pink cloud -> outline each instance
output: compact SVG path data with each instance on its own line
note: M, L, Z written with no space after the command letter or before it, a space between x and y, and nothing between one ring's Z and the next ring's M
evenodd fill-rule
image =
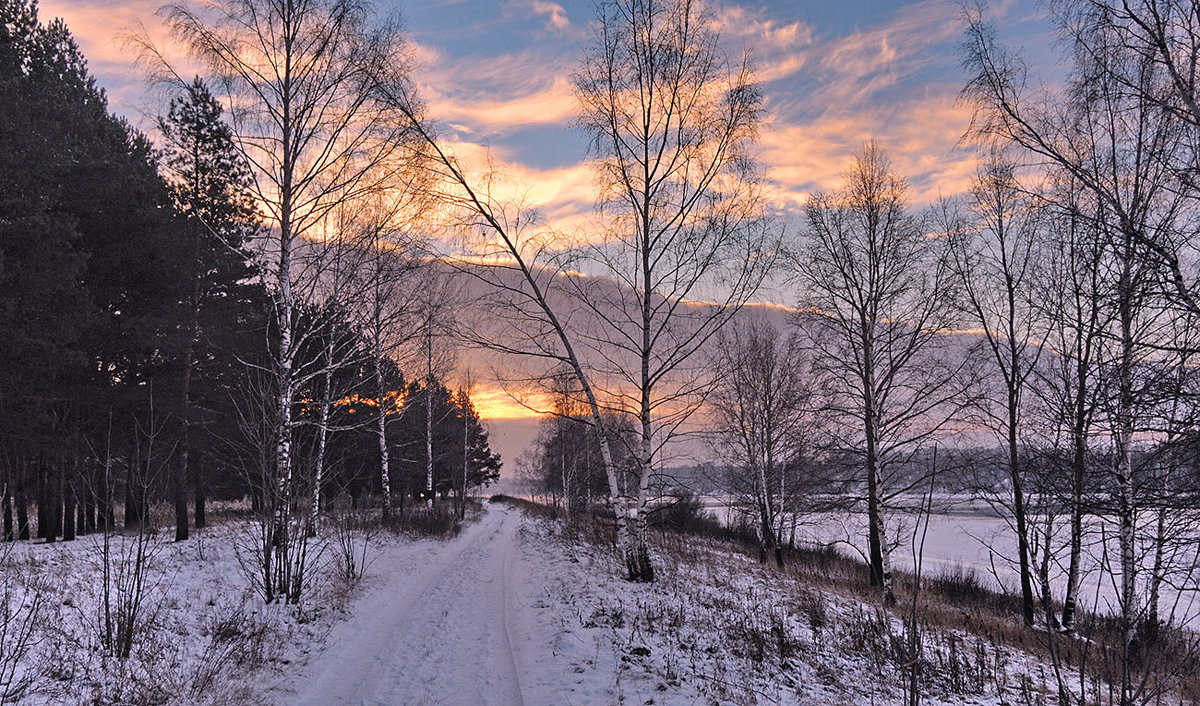
M976 162L973 154L957 149L957 144L969 121L969 109L956 104L954 92L947 91L901 102L886 110L832 111L808 121L790 121L776 117L763 132L760 141L760 154L774 199L782 207L801 206L811 191L827 191L837 187L852 156L867 140L876 139L888 150L897 169L911 181L914 203L929 204L938 198L965 191Z
M544 16L552 28L559 30L566 30L570 28L571 24L567 16L566 10L558 3L545 0L532 0L524 4L537 16Z
M425 84L423 89L433 114L441 120L453 122L473 132L488 134L502 133L514 129L540 125L565 125L573 119L576 104L568 78L564 76L550 77L548 83L522 95L510 96L458 91L443 94L436 84Z
M568 74L574 65L574 57L551 60L531 48L499 56L448 58L434 48L422 46L417 49L423 68L418 75L423 96L438 120L454 123L473 133L496 135L534 126L567 126L573 118L576 104Z
M801 21L782 22L766 17L762 9L752 9L738 5L729 4L721 7L716 17L717 27L726 42L739 42L750 51L758 69L760 81L767 82L783 79L796 74L808 64L809 59L807 51L815 44L814 31L811 26Z
M853 153L868 139L877 139L888 149L897 168L911 179L914 201L921 205L964 190L975 163L973 155L955 148L968 123L970 113L956 102L960 80L920 78L921 72L946 59L946 49L962 31L956 4L942 0L928 0L903 7L880 26L864 28L841 37L819 38L798 31L784 35L792 40L769 43L763 77L770 116L761 136L760 153L773 197L781 208L794 208L803 203L810 191L836 188ZM761 18L734 13L741 33L765 32ZM792 85L770 84L791 69Z
M39 0L39 16L44 23L54 18L63 18L88 62L89 68L106 91L112 110L130 118L137 125L146 129L149 124L148 116L157 115L162 109L166 99L160 94L147 90L146 72L137 62L137 50L126 43L124 36L143 27L156 46L162 51L186 80L196 73L196 67L168 35L155 16L162 0Z

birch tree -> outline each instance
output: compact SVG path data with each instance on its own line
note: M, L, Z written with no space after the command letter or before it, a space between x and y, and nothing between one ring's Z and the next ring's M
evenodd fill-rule
M800 510L800 498L807 473L805 462L814 452L818 410L821 403L796 331L786 335L764 320L756 318L744 323L735 323L721 333L712 365L718 381L707 403L712 413L715 448L731 467L736 480L729 485L750 502L760 543L760 562L772 554L778 567L783 568L784 530Z
M386 522L392 515L391 468L387 428L388 413L403 403L397 391L388 389L383 368L385 361L395 360L400 348L415 337L417 309L412 291L428 278L413 277L422 264L415 254L413 229L420 220L418 214L424 204L424 190L420 186L422 170L415 168L407 171L403 179L396 179L386 194L382 194L358 215L359 230L354 245L366 255L357 268L357 278L360 282L359 322L370 347L374 382L372 393L376 410L374 430L379 450L379 476L382 499L382 517ZM419 161L410 166L420 167Z
M1197 524L1200 509L1195 504L1180 500L1181 491L1195 486L1188 476L1195 453L1189 453L1189 429L1193 436L1200 420L1197 402L1200 398L1200 376L1195 361L1200 352L1197 342L1200 332L1195 317L1177 312L1166 321L1164 342L1171 350L1163 364L1163 373L1154 380L1149 396L1153 399L1146 424L1158 440L1151 453L1147 503L1153 508L1153 519L1151 559L1148 568L1146 622L1147 629L1156 632L1175 616L1176 607L1163 601L1164 587L1195 586L1200 578L1189 556L1195 545L1190 533Z
M1007 501L1003 504L1010 513L1017 544L1023 618L1027 625L1033 625L1035 615L1025 480L1024 423L1025 395L1043 350L1037 343L1045 339L1043 319L1038 315L1035 302L1041 234L1038 207L1018 182L1015 165L996 153L978 169L967 200L968 222L951 235L951 264L960 286L965 313L982 331L985 348L1003 385L999 401L990 395L982 410L985 424L997 434L1003 444L1009 485Z
M579 122L590 138L597 166L598 208L605 225L601 236L580 251L581 267L615 280L617 288L589 287L585 279L573 278L576 296L602 325L587 334L599 365L619 386L614 392L637 416L640 430L637 491L620 509L633 529L633 543L626 557L631 580L653 581L654 572L646 541L650 482L658 454L696 408L705 380L692 358L758 290L776 247L762 212L755 165L749 151L762 116L761 95L747 56L735 57L723 48L712 16L695 0L612 0L599 5L595 35L573 82L580 107ZM695 299L709 299L713 305L692 305Z
M590 423L597 431L596 436L614 510L620 494L619 472L612 451L605 408L601 406L601 398L583 366L576 342L551 294L567 274L552 255L556 238L532 227L537 217L519 204L499 197L492 188L495 172L479 177L463 164L439 136L417 98L403 82L381 81L381 91L388 103L404 115L412 129L430 149L438 195L458 233L480 235L464 244L459 253L441 253L441 259L461 272L470 274L489 286L498 311L506 311L518 334L511 343L487 342L492 347L507 353L547 361L553 366L565 366L578 381L589 408ZM626 556L630 556L630 534L623 514L615 511L618 545Z
M1047 93L1028 89L1024 64L996 43L990 29L975 17L968 29L968 65L973 75L965 94L976 102L975 136L1007 142L1048 163L1082 193L1083 208L1077 213L1097 239L1100 305L1105 313L1096 350L1096 371L1101 381L1097 419L1107 436L1111 459L1103 509L1115 515L1118 524L1119 602L1122 632L1120 702L1127 705L1140 699L1144 687L1136 682L1143 600L1139 594L1141 482L1134 449L1136 434L1146 430L1149 379L1159 376L1165 309L1173 305L1190 311L1194 305L1178 247L1188 239L1180 225L1188 186L1177 167L1191 136L1190 122L1177 119L1163 98L1179 86L1160 56L1131 42L1127 26L1115 18L1132 8L1104 10L1101 2L1059 7L1060 37L1074 58L1066 86ZM1069 597L1063 623L1070 630L1074 606ZM1078 579L1073 555L1068 592Z
M1045 269L1036 288L1041 315L1047 323L1046 346L1056 354L1045 358L1033 389L1041 399L1059 457L1066 458L1067 491L1063 499L1069 513L1069 557L1061 620L1056 626L1049 574L1053 514L1047 513L1039 575L1042 588L1042 601L1049 626L1074 631L1082 574L1085 497L1094 480L1096 420L1101 387L1099 363L1102 333L1110 317L1104 305L1102 270L1103 244L1082 213L1087 201L1081 201L1069 178L1056 187L1061 195L1056 200L1057 212L1052 220Z
M435 428L444 421L437 417L436 396L443 380L449 376L454 364L452 345L456 329L455 314L461 307L463 296L456 290L446 272L435 263L431 263L423 271L417 285L418 289L410 293L411 317L408 356L410 368L421 371L423 380L421 389L424 432L422 436L424 471L420 494L429 508L435 503L435 460L440 449L435 449Z
M490 175L477 180L439 140L414 95L401 83L384 87L387 96L431 148L445 187L444 200L462 215L462 223L489 234L480 252L472 253L467 262L487 261L483 276L512 306L510 315L546 335L523 335L520 340L529 344L501 348L566 366L578 378L600 446L617 523L618 539L630 580L653 580L653 569L645 539L649 476L653 465L655 386L682 365L756 289L771 250L761 229L753 174L746 150L760 115L758 91L746 63L729 65L705 12L690 0L660 2L619 2L602 4L596 39L575 82L582 107L581 123L590 131L601 159L602 201L613 218L605 243L615 247L594 249L592 261L638 283L633 296L643 304L625 308L622 324L608 339L637 352L642 365L622 369L634 383L632 397L640 400L643 435L639 466L644 477L633 499L623 499L605 421L610 402L595 381L599 376L585 367L581 333L572 329L550 293L572 278L556 278L565 266L554 257L556 239L531 229L530 211L494 195ZM709 296L715 291L725 306L708 307L684 332L668 324L683 319L687 298ZM643 159L624 147L626 139L641 140ZM633 117L639 103L646 112L640 131ZM621 180L629 180L626 200L620 197Z
M160 12L173 34L212 77L211 83L223 89L236 144L252 170L254 197L273 236L266 271L272 286L275 334L272 347L277 432L271 501L273 519L265 561L272 561L272 549L287 557L295 465L292 452L293 416L298 388L321 370L320 362L298 358L313 330L299 330L301 302L320 285L320 263L305 258L302 239L320 237L319 227L334 208L385 188L394 171L388 167L405 158L406 134L404 125L378 97L376 79L386 71L393 79L403 76L408 64L405 44L396 21L373 22L370 3L360 0L213 0L165 5ZM172 75L170 67L147 39L141 42L147 61L162 74ZM277 562L276 589L291 600L299 600L289 588L285 559Z
M1154 112L1157 120L1176 135L1180 143L1165 151L1147 155L1147 159L1159 161L1177 183L1177 187L1193 202L1200 194L1197 166L1200 159L1200 6L1193 0L1088 0L1078 3L1058 2L1054 7L1063 18L1063 28L1077 46L1093 44L1093 38L1106 37L1101 51L1096 52L1091 68L1114 88ZM1165 273L1161 285L1175 305L1195 315L1200 314L1200 278L1196 274L1196 243L1182 233L1170 238L1144 236L1139 232L1130 232L1141 251L1140 257L1151 261Z
M796 264L802 308L813 312L813 325L809 328L815 365L827 384L833 414L840 418L844 432L838 432L837 444L862 458L868 522L868 550L871 584L880 588L885 604L895 603L885 504L890 494L912 487L912 481L889 488L888 472L904 455L946 425L963 392L962 364L950 365L937 355L954 310L952 275L940 251L941 242L925 236L922 222L908 212L907 184L892 168L883 148L869 142L857 155L841 190L832 194L813 194L806 208L808 230Z
M312 380L313 386L319 390L316 446L313 462L311 502L306 530L314 536L318 529L322 492L327 476L329 444L333 435L350 425L340 425L335 421L334 408L340 394L347 394L352 390L340 390L337 383L340 370L359 357L358 336L348 328L350 301L343 295L350 287L354 275L354 266L360 253L354 252L355 246L342 237L324 238L318 246L322 249L321 259L328 264L325 275L327 293L319 323L320 331L313 337L320 350L320 374ZM348 205L334 211L331 215L336 225L336 233L342 234L352 230Z

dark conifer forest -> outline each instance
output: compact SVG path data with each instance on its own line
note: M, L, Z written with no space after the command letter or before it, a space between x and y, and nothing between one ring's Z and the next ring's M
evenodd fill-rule
M69 539L112 526L132 527L146 520L151 504L170 502L176 539L187 539L190 527L205 527L209 501L249 498L257 508L268 485L254 464L264 395L269 395L270 351L279 345L272 298L264 286L261 245L267 230L252 197L252 174L235 142L224 109L199 77L167 99L151 137L112 113L67 27L60 21L41 21L35 3L15 0L0 7L0 253L0 460L3 475L4 539ZM322 403L331 407L326 429L333 424L319 495L322 501L345 493L357 503L381 494L374 420L380 414L373 390L375 365L385 369L387 405L382 408L392 454L393 493L410 498L425 498L425 406L433 399L434 492L456 497L496 479L500 467L469 398L417 370L408 376L390 360L376 361L355 311L313 308L300 315L312 332L305 344L316 351L330 338L340 347L329 377L313 374L298 391L297 464L312 464Z

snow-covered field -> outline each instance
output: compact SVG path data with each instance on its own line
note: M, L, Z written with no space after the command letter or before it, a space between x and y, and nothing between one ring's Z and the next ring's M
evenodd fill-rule
M587 659L575 670L594 675L589 684L603 687L609 703L652 704L902 704L903 625L873 605L795 581L742 554L714 544L664 544L656 554L660 569L655 583L635 585L625 582L613 553L589 543L564 541L553 523L532 521L527 532L543 565L550 569L546 591L551 614L560 626L559 643L568 643ZM930 632L924 641L928 670L922 681L924 704L981 704L1022 703L1019 694L1042 691L1044 672L1034 657L991 645L973 636ZM558 703L597 703L567 695Z
M38 673L30 703L229 704L651 704L900 704L907 651L901 619L830 585L773 570L716 541L665 535L655 552L659 579L653 584L628 584L610 547L589 540L589 530L531 517L506 504L492 503L454 539L436 540L379 535L372 542L367 577L353 588L334 579L331 565L303 607L266 605L248 589L237 551L251 529L235 521L199 532L185 543L156 539L144 620L129 660L110 657L102 644L100 538L48 545L21 543L10 550L4 573L18 596L23 588L37 588L47 599L24 665ZM923 702L933 704L1028 703L1048 686L1048 670L1038 657L989 643L978 636L931 628L925 633Z
M267 605L250 590L239 559L244 542L251 540L253 529L236 522L198 531L187 542L173 543L168 530L148 539L145 588L132 636L130 657L117 659L108 628L123 597L117 583L124 578L137 547L134 536L111 536L109 574L111 620L106 624L104 605L104 541L102 535L89 535L70 542L5 544L3 575L16 616L29 615L40 595L32 632L14 680L33 679L25 702L55 704L250 703L256 698L257 686L249 677L268 665L285 665L292 660L292 647L322 640L344 599L344 591L329 580L319 583L321 609L304 610L293 606ZM18 646L17 636L11 630L3 636L3 646L11 654Z

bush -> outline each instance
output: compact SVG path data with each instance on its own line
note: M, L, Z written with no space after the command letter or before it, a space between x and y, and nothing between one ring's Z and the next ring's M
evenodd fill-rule
M203 696L212 692L214 687L234 665L246 671L253 670L271 658L282 642L276 629L244 600L240 604L222 609L213 613L205 626L209 641L191 677L189 695L191 699L198 700Z
M452 506L442 503L431 507L420 506L407 508L403 513L397 513L384 523L387 528L394 532L407 534L411 536L445 538L457 536L461 529L461 525Z
M807 590L800 595L800 604L804 613L807 617L810 629L814 637L819 636L822 631L830 625L829 615L825 598L820 592Z
M960 565L947 570L933 580L933 585L938 592L952 603L974 602L987 601L992 594L983 584L975 570Z
M715 519L704 510L702 500L695 494L685 489L675 491L674 495L652 510L651 520L655 525L679 530L683 530L704 524Z
M38 676L36 667L30 663L31 654L38 641L38 633L46 602L45 593L33 584L26 572L12 562L8 555L11 549L9 545L2 560L3 565L0 569L0 704L14 703L22 699L34 684Z

